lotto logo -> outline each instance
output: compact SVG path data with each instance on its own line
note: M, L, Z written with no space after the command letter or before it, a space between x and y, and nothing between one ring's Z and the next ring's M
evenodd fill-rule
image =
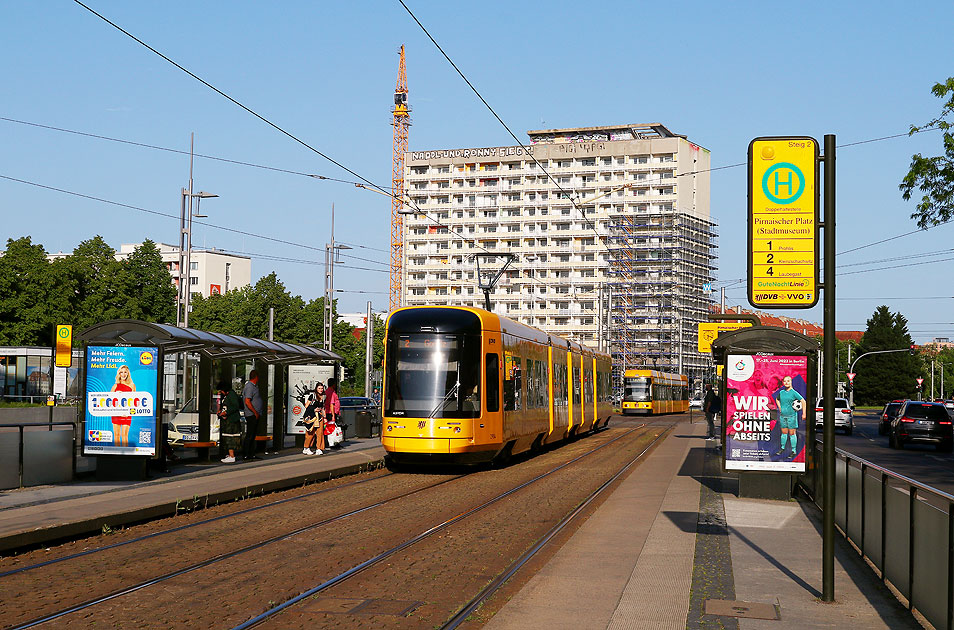
M147 444L151 443L152 439L150 430L140 430L139 435L139 440L138 440L140 444Z

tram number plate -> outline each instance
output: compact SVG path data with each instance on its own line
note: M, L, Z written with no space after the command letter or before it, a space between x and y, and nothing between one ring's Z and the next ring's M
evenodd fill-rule
M198 441L198 435L196 434L184 434L183 436L183 440L186 441Z

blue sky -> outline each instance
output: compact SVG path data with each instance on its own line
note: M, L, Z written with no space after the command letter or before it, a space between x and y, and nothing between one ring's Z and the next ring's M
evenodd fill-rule
M411 9L519 137L529 129L659 121L712 151L713 167L744 163L748 141L759 135L836 135L840 145L901 133L935 116L942 104L930 94L931 85L954 74L949 37L954 18L951 2L895 3L636 2L444 3L407 0ZM398 2L129 2L90 0L88 5L255 111L373 182L389 185L391 161L390 108L400 45L407 46L409 100L413 108L410 149L512 145L507 133L466 86ZM4 60L0 116L187 151L194 131L196 153L351 180L352 176L241 109L72 2L11 0L0 5L0 52ZM329 236L331 204L336 204L336 239L360 247L351 253L378 263L349 259L335 271L338 288L378 292L340 294L340 310L361 311L369 298L377 310L386 310L389 199L345 184L197 158L194 187L221 195L202 204L209 222L294 243L285 244L198 225L193 243L253 254L253 277L276 271L291 291L309 300L323 293L322 265L263 259L257 255L320 262ZM81 137L0 120L0 175L179 216L179 190L188 183L188 156ZM838 329L861 329L879 303L903 313L917 342L954 334L954 300L949 281L952 259L952 224L839 256L839 273L916 263L906 267L839 276ZM843 251L915 230L913 204L903 201L897 188L913 153L939 154L940 134L930 133L841 148L838 152L838 251ZM115 246L148 238L175 244L178 221L0 179L1 239L28 235L51 251L68 251L98 233ZM745 277L746 168L734 167L713 172L711 208L720 230L719 280L728 283ZM744 282L729 287L728 302L746 305ZM777 312L820 322L821 308ZM921 252L936 256L857 265Z

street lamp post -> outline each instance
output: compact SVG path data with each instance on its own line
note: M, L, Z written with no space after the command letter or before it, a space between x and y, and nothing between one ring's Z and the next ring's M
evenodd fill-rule
M339 252L343 249L351 249L350 246L336 244L334 238L334 205L332 205L331 236L330 243L326 244L325 261L325 295L324 302L323 345L326 350L331 352L334 320L333 302L334 298L334 265Z
M190 180L190 189L182 189L183 200L182 204L183 212L188 205L188 214L187 221L184 217L182 221L186 224L181 241L185 243L185 251L184 256L180 246L180 279L182 314L180 319L181 326L188 327L191 298L191 284L192 222L193 218L204 218L208 215L201 215L199 211L201 198L215 198L219 195L202 191L195 193L191 193L191 178ZM196 199L195 212L192 211L192 198Z

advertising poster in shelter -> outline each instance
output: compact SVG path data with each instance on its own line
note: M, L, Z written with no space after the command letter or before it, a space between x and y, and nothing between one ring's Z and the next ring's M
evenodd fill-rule
M327 384L328 380L334 376L334 365L290 365L288 369L287 386L288 396L286 410L286 434L305 434L302 418L308 405L313 399L315 385L319 382Z
M156 415L158 400L158 348L152 347L87 346L86 351L85 393L85 426L83 446L83 455L155 455L157 446L157 428Z
M807 400L808 360L806 356L779 355L728 355L726 368L725 433L725 470L789 472L804 472L806 468L806 452L807 420L814 421L814 405Z

